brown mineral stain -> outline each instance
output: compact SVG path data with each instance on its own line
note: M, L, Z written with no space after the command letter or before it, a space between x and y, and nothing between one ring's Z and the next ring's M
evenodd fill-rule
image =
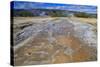
M75 50L78 50L76 49L80 48L81 44L82 44L80 40L79 39L74 37L75 36L61 36L57 38L57 42L61 45L66 45L64 46L70 47Z
M69 63L71 59L70 56L64 54L63 51L60 51L59 54L58 52L54 58L54 61L51 63L65 63L69 61Z
M74 53L76 54L73 55L73 61L78 61L76 62L80 61L84 61L87 60L90 56L88 52L85 50L89 50L87 49L82 48L78 51Z
M72 56L72 61L83 61L89 58L90 56L88 52L86 50L90 49L88 48L83 47L85 48L82 47L81 49L81 45L86 45L79 40L79 39L72 36L67 37L65 36L60 36L62 37L58 37L57 40L60 45L65 45L69 47L75 51L75 52ZM57 57L56 56L57 61L54 62L57 63L62 63L63 61L63 64L66 60L66 63L68 59L69 61L69 57L68 56L63 54L64 53L59 53Z

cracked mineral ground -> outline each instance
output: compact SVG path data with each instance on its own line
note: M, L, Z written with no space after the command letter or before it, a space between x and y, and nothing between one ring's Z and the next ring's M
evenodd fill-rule
M92 61L96 61L97 59L97 32L96 23L96 19L84 18L75 18L57 17L22 17L14 17L13 27L13 31L14 47L14 65L18 65L16 66L22 65L26 65L35 64L33 65L42 64L51 64L62 63L77 62Z

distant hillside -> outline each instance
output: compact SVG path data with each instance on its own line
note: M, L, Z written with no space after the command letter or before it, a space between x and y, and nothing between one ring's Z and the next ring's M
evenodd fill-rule
M28 10L22 9L14 9L10 10L12 11L12 16L15 17L28 17L41 16L45 16L58 17L67 17L74 16L78 17L91 18L96 18L97 16L97 14L91 14L83 12L70 11L64 10L57 10L51 9L53 10L49 9L51 10L47 9L26 9Z

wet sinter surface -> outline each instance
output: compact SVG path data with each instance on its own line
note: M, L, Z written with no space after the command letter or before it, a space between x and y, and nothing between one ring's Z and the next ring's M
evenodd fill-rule
M78 21L74 21L70 19L61 17L63 18L52 19L43 21L41 22L43 23L32 23L24 24L24 26L22 26L21 30L17 31L17 33L14 33L14 65L22 65L39 64L46 64L63 63L76 62L89 61L93 61L97 60L97 45L96 38L97 40L96 33L96 32L93 30L97 28L93 25L87 23L83 23Z

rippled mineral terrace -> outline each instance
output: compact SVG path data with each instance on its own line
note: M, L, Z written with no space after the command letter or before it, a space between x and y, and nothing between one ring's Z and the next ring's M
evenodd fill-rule
M69 18L60 17L56 18L42 18L36 19L38 18L32 18L30 21L30 18L26 19L22 18L19 20L18 19L20 18L14 19L14 65L24 65L35 64L33 65L40 64L50 64L61 63L78 62L89 61L93 61L97 60L97 43L96 26L92 24L86 23L81 22L74 19L75 20L73 20Z

